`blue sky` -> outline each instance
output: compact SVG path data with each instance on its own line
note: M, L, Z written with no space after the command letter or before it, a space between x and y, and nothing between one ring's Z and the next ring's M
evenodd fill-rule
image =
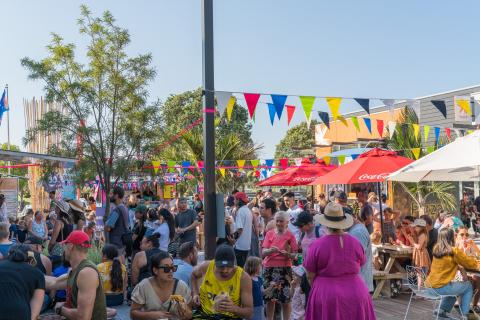
M480 1L459 1L407 0L403 1L237 0L214 0L215 78L216 90L355 97L411 98L472 85L480 83L478 16ZM50 32L60 33L67 41L76 43L81 49L85 43L79 35L76 20L79 15L79 4L86 3L96 15L107 9L113 13L120 25L130 30L132 42L129 50L132 54L152 52L158 76L151 86L151 99L162 98L201 86L202 74L200 0L123 1L3 0L1 8L2 52L0 56L0 84L8 83L10 90L11 143L20 144L24 133L24 117L22 100L41 96L43 84L27 80L27 73L20 65L20 59L25 55L38 60L46 55L45 46L50 41ZM254 140L265 145L261 158L272 157L276 146L287 130L286 117L272 127L269 121L267 107L259 104L253 131ZM303 111L298 108L291 125L297 124L304 120ZM0 127L0 142L6 142L6 121ZM360 107L344 103L340 112L346 112ZM325 101L316 101L315 110L327 110ZM288 103L298 105L297 98L289 98ZM270 101L266 96L260 101Z

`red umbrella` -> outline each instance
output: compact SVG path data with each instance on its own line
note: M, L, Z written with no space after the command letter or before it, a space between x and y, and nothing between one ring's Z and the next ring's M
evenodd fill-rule
M329 172L335 169L337 167L333 165L326 165L321 159L316 163L312 164L308 158L304 158L299 166L290 167L258 183L257 186L291 186L308 185L318 177L324 175Z
M397 156L397 152L375 148L362 154L356 159L317 179L311 183L311 185L324 184L350 184L376 182L379 198L381 194L381 187L380 182L383 182L388 175L413 162L413 160L405 157ZM380 214L381 222L382 243L385 239L384 234L383 218L383 214ZM382 207L382 202L379 200L379 206L380 212L383 212Z
M405 157L398 156L396 152L377 148L375 148L360 155L357 159L339 167L335 170L314 180L310 185L327 184L349 184L375 182L383 182L388 175L413 162L413 160Z

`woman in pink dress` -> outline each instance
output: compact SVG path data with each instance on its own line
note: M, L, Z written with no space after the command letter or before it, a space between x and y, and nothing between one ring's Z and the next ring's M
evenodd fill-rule
M325 213L319 217L319 223L328 228L329 234L316 240L310 245L307 257L304 264L309 280L312 285L306 311L305 320L329 320L333 319L340 320L365 320L376 319L372 302L368 289L359 274L361 266L365 263L373 263L370 261L366 262L364 251L359 241L342 230L352 227L353 219L351 215L345 215L341 206L330 202L325 208Z

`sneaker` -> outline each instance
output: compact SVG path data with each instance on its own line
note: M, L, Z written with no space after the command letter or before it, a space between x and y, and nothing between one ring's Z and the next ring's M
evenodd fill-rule
M434 316L437 317L437 312L438 314L438 319L455 319L448 316L447 312L441 309L440 310L440 311L435 310L433 313Z

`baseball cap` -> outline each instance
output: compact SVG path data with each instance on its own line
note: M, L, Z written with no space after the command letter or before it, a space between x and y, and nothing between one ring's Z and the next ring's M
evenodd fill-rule
M302 227L307 224L311 222L313 222L313 218L311 214L307 212L303 211L304 212L299 213L296 220L293 223L293 225L298 227Z
M135 208L135 212L138 212L145 213L147 209L145 205L144 204L140 204Z
M240 200L246 203L250 202L249 201L248 197L247 196L244 192L237 192L236 194L235 192L235 196L234 194L235 199Z
M218 267L234 267L236 262L234 249L231 246L224 244L218 247L215 253L215 266Z
M71 232L69 236L63 241L60 243L65 244L66 244L70 243L76 245L78 245L85 248L90 248L91 246L90 240L88 235L84 232L79 230L74 230L76 231Z
M345 192L341 191L336 191L334 195L334 198L337 199L344 201L347 201L348 199L347 194Z
M43 239L42 239L39 237L33 236L29 236L24 242L24 244L41 245L43 245Z
M423 219L415 219L415 220L412 226L426 227L426 221Z

